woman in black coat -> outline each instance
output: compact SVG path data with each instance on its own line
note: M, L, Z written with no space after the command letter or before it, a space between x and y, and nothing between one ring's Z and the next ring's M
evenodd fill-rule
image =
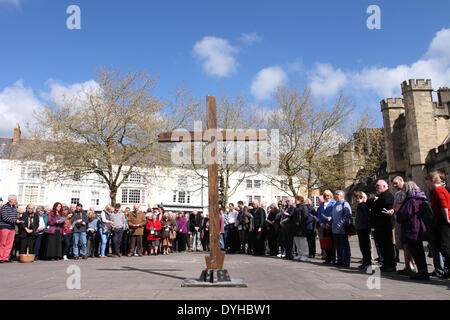
M268 209L269 213L267 218L266 221L267 238L269 247L269 255L272 256L277 256L278 254L278 232L279 226L275 221L276 218L279 212L279 210L276 204L272 204Z
M24 222L19 225L19 233L18 237L21 239L20 244L20 254L27 254L27 248L29 254L34 254L34 243L36 236L37 229L39 228L39 218L38 214L34 212L34 206L28 205L25 212L20 219L20 220Z

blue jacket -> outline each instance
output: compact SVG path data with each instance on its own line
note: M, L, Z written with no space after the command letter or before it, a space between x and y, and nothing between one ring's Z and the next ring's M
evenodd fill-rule
M320 227L322 228L321 225L324 224L328 225L329 228L331 226L331 222L329 222L324 218L327 217L331 217L331 212L336 202L334 199L331 199L325 211L324 208L324 203L321 204L317 211L319 222Z
M351 207L350 206L348 202L344 200L340 200L342 201L337 201L332 210L332 230L333 234L346 234L344 229L344 225L351 219L352 215Z
M93 229L95 233L96 232L97 232L99 221L99 220L100 219L96 218L94 219L88 223L88 227L87 230L89 230Z
M308 216L306 229L310 231L314 230L315 228L315 221L313 218L313 216L316 216L317 218L317 213L313 206L309 206L308 211L309 209L309 216Z

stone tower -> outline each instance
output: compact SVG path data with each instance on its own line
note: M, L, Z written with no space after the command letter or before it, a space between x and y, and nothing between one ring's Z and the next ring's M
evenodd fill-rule
M384 129L385 135L388 171L390 179L397 175L401 175L407 180L411 179L417 183L422 190L427 190L424 180L424 176L431 168L429 161L429 154L448 140L450 129L450 102L450 89L442 88L438 90L439 103L434 102L432 95L433 90L431 80L405 80L401 85L403 98L381 100L381 110L383 114ZM450 171L445 173L450 176ZM437 169L446 169L433 167Z
M383 115L384 129L387 163L387 171L389 174L389 180L392 180L396 176L405 176L411 173L408 171L409 159L407 150L406 127L405 108L403 98L389 98L381 101L381 110Z

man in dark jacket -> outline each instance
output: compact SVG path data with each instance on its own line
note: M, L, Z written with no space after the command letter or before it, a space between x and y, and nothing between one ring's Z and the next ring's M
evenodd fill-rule
M201 237L202 219L201 215L199 215L197 211L193 211L189 219L189 230L191 233L191 244L189 252L196 251L201 251L202 246L201 245Z
M81 255L83 259L87 259L87 239L86 234L89 221L87 216L87 212L83 212L82 204L78 203L75 210L73 214L73 231L72 229L73 237L73 248L74 258L76 261L79 257L79 252L78 247L81 243Z
M238 210L237 225L238 230L240 245L240 253L249 253L249 247L246 252L246 246L249 240L249 233L254 230L251 229L252 221L253 217L248 211L248 207L244 205L243 201L238 201L238 205L237 212Z
M292 228L291 231L294 235L294 241L297 248L297 257L293 260L307 262L308 261L309 251L308 243L306 238L307 234L307 225L308 217L310 216L308 208L304 201L304 197L300 196L295 196L295 204L296 206L290 220L289 227Z
M293 226L293 222L291 218L294 213L295 209L291 196L286 199L286 204L285 208L283 212L283 216L281 216L280 224L283 235L285 247L285 257L282 259L293 260L293 256L292 253L294 240L295 230Z
M26 212L24 212L20 220L24 222L19 225L19 233L18 237L20 238L20 254L27 254L27 248L29 254L34 254L34 243L36 236L37 229L39 228L39 219L38 215L34 211L35 207L30 203L26 208Z
M383 257L383 264L380 270L386 272L396 272L395 253L393 239L393 230L395 222L392 209L394 204L394 195L389 191L387 182L383 180L379 180L376 184L377 197L368 200L367 204L371 211L371 225L375 230L375 236L379 245L382 257Z

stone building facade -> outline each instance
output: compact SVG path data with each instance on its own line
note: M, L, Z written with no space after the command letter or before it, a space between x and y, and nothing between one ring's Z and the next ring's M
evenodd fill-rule
M381 101L381 111L383 115L384 131L386 148L387 168L390 180L399 175L409 180L415 181L423 190L427 190L424 179L425 173L435 170L443 171L447 176L447 181L450 174L448 145L450 141L450 88L444 87L437 90L438 101L433 101L433 90L431 80L412 79L401 84L403 98L388 98Z

